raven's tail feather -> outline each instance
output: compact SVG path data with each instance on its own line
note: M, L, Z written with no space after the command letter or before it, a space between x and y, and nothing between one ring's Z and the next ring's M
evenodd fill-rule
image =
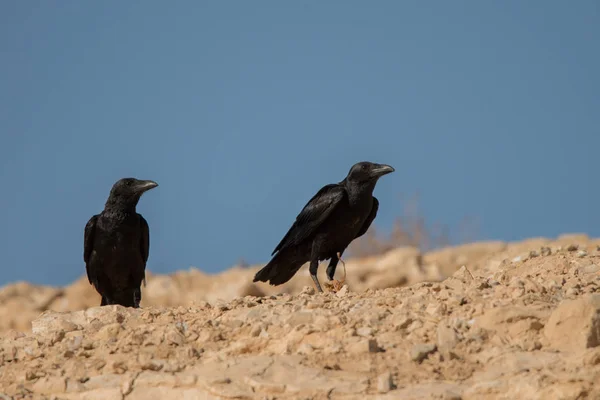
M268 264L256 273L253 282L261 281L264 282L268 282L272 285L276 286L288 282L308 260L301 257L297 257L297 251L284 249L283 251L278 252Z

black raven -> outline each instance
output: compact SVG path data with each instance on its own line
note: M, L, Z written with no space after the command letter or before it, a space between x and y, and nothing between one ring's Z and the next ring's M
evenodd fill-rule
M287 233L271 254L277 253L267 265L257 272L253 281L268 282L272 285L280 285L290 280L305 262L310 261L309 271L318 291L323 292L317 277L318 261L330 258L331 260L326 271L328 279L332 281L340 256L351 242L365 233L376 216L379 204L378 200L372 194L378 180L381 176L395 171L391 166L367 162L360 162L352 166L346 178L339 183L326 185L306 204Z
M105 204L105 208L100 214L92 216L85 226L84 235L84 258L88 279L102 297L101 305L118 304L128 307L138 308L141 300L141 285L145 278L145 268L149 253L149 229L148 224L144 217L136 212L136 206L143 193L158 186L156 182L148 180L140 180L133 178L123 178L115 183Z

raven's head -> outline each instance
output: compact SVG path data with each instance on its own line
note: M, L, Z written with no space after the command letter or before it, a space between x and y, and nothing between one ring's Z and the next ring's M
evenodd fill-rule
M113 185L106 205L125 207L135 207L143 193L158 186L156 182L149 180L141 180L133 178L124 178L119 180Z
M384 164L380 164L369 162L363 161L365 162L359 162L352 166L346 178L347 181L352 182L360 183L361 182L368 182L370 181L375 182L382 176L390 173L395 171L394 167Z

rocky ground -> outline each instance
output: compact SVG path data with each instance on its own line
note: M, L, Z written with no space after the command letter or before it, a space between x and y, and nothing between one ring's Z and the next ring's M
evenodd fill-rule
M600 241L581 236L563 236L556 240L534 239L518 243L478 243L421 254L415 249L398 249L370 259L348 260L346 285L336 293L315 294L304 270L287 285L278 289L249 283L257 267L236 268L217 275L206 275L196 270L149 278L142 309L128 309L117 306L95 307L100 301L83 279L64 289L18 284L0 290L0 394L0 398L69 399L432 399L600 399L600 377ZM338 268L338 280L343 276L343 268Z

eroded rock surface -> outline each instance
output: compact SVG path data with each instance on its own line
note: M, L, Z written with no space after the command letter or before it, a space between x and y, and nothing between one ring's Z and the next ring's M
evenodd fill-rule
M345 399L600 399L600 292L598 242L577 235L552 240L536 239L514 244L469 245L422 255L403 248L371 260L347 260L347 286L337 293L315 294L313 290L291 285L310 284L305 276L283 288L247 285L255 269L239 269L211 277L195 271L150 279L145 292L149 303L141 309L83 306L89 298L70 303L70 293L82 294L83 282L60 290L59 295L28 285L33 299L25 303L38 310L30 331L5 330L0 343L0 398L65 399ZM152 295L153 280L175 292L164 306L156 305L162 297ZM4 288L0 294L5 315L11 315L6 308L24 286ZM390 275L388 282L397 285L391 274L405 277L410 286L382 288L383 276ZM225 290L226 298L217 300L217 282L238 289ZM195 288L193 279L184 279L194 274L207 280ZM76 304L82 308L67 311Z

